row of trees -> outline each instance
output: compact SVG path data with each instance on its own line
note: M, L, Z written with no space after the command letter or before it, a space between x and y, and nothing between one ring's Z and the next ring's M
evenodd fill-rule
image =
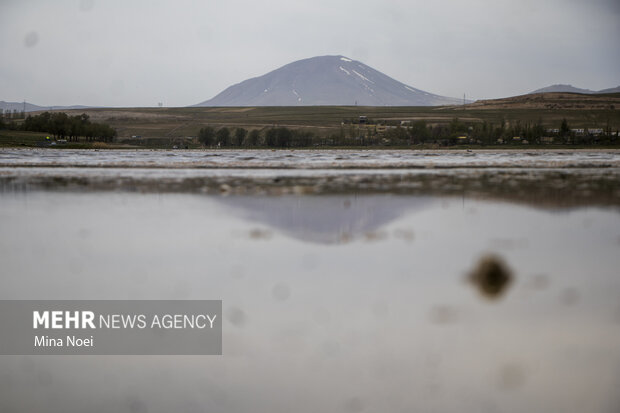
M230 129L226 127L216 129L210 126L200 129L198 138L202 145L212 147L263 147L261 146L282 148L293 147L304 147L311 146L315 138L315 134L307 131L290 129L285 127L276 127L265 130L264 133L256 129L249 131L243 128Z
M0 118L5 119L24 119L25 117L25 113L23 110L19 111L17 109L13 109L13 110L9 109L1 110L0 108Z
M617 141L609 128L602 134L595 136L586 133L578 137L564 119L558 129L545 129L541 120L530 122L516 121L512 123L503 120L498 123L486 122L467 123L455 118L450 123L429 125L423 120L419 120L407 125L379 128L353 124L343 125L339 132L326 136L318 136L312 132L281 127L274 127L262 130L255 129L250 131L243 128L234 128L222 127L218 129L208 125L199 131L199 141L205 147L268 147L281 148L321 146L407 146L427 143L443 145L474 144L495 145L499 143L515 142L515 138L532 144L541 143L544 137L552 137L555 143L594 144L599 143L613 143Z
M54 139L66 139L69 141L78 141L81 137L89 141L96 141L111 142L116 136L116 131L107 124L91 122L88 115L84 114L75 116L68 116L66 113L58 112L53 113L45 112L39 115L29 116L25 119L20 128L23 130L49 133L53 135Z
M585 131L581 134L575 133L564 118L558 128L546 129L540 119L534 122L522 122L518 120L511 123L503 119L499 123L488 122L464 122L455 117L450 123L444 124L427 125L424 120L418 120L408 125L398 126L383 126L384 130L379 133L378 128L367 127L363 125L351 124L342 128L339 136L334 138L342 145L356 144L367 145L412 145L424 143L433 143L447 145L455 145L461 143L475 143L489 145L512 141L516 138L529 143L540 143L543 137L552 137L556 143L576 143L580 144L611 143L618 132L612 135L611 127L605 128L603 133L592 134Z

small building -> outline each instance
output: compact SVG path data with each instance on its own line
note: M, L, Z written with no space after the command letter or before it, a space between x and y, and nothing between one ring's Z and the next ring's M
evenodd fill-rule
M359 116L359 124L366 124L367 122L367 116Z
M552 144L554 142L554 138L550 136L543 136L540 138L540 142L544 144Z

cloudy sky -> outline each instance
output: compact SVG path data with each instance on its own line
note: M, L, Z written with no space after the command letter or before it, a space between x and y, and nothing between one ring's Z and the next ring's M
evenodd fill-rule
M0 100L30 102L41 105L156 106L159 101L166 106L186 106L209 99L230 85L265 73L293 61L319 55L343 55L363 62L408 85L444 96L488 98L521 94L558 82L596 90L620 85L620 0L261 0L56 0L0 0Z

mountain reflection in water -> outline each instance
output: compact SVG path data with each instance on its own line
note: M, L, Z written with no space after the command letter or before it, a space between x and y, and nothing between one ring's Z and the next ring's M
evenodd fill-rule
M325 244L333 244L344 243L364 237L369 238L376 236L381 228L404 215L429 208L435 203L431 198L421 197L387 196L333 196L282 196L278 197L258 196L254 197L246 196L216 197L215 201L225 207L228 213L242 218L252 225L262 224L287 236L304 241Z

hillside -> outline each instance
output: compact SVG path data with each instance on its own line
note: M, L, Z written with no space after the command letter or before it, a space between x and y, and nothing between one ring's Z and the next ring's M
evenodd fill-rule
M553 85L539 89L538 89L528 94L551 93L557 92L564 93L569 93L592 94L620 93L620 86L614 88L602 89L604 90L595 91L588 89L583 89L575 87L571 85L557 84Z
M24 111L24 107L26 112L32 112L50 110L65 110L82 109L91 108L91 106L76 105L70 106L55 106L51 107L45 106L41 106L26 102L14 102L0 101L0 110L5 111L11 111L11 112L15 110L19 112Z
M544 93L530 94L512 97L497 99L482 100L466 105L465 109L554 109L577 110L616 110L620 109L620 93L602 94L585 94L558 92L553 92L549 93Z

